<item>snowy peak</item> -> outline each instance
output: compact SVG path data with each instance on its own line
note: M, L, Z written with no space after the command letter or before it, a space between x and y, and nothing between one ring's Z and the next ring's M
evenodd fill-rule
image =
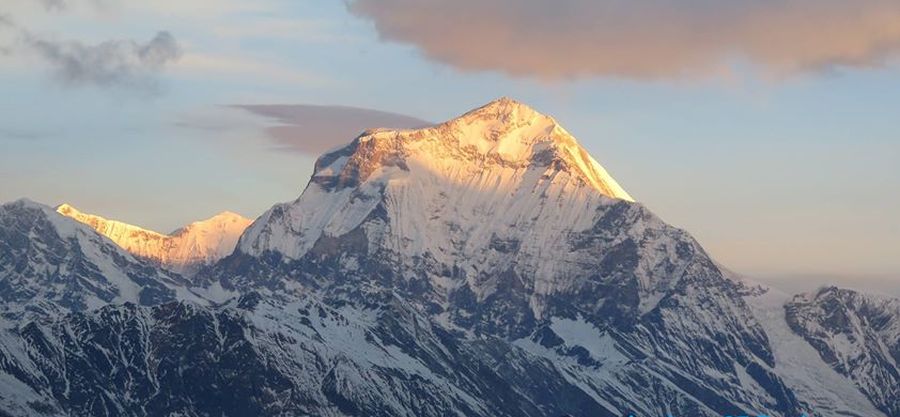
M402 130L375 129L363 133L346 146L319 157L309 185L296 201L275 206L262 216L242 236L237 250L252 256L274 251L289 259L301 259L320 241L355 233L377 223L381 231L367 230L369 251L378 247L395 254L413 257L431 257L452 269L456 259L467 258L468 274L486 274L486 269L473 259L490 246L502 246L501 241L515 242L524 264L567 253L569 249L558 243L594 226L598 216L608 206L633 199L554 119L505 97L438 125L420 129ZM507 268L506 262L492 267Z
M300 259L324 236L341 236L376 218L386 217L389 224L389 241L390 251L411 256L440 256L447 261L462 254L473 256L500 236L519 241L534 241L539 246L591 227L600 207L634 199L555 120L511 99L502 98L444 123L422 129L400 130L377 129L364 132L345 147L324 154L317 160L314 173L306 190L296 201L275 206L256 221L241 238L238 248L243 254L258 255L268 251L277 252L291 259Z
M230 254L233 250L239 237L252 221L232 212L223 212L205 220L194 222L167 235L122 222L108 219L102 217L81 212L69 204L63 204L57 207L57 212L87 225L108 238L129 252L137 256L155 261L167 268L177 272L190 274L203 265L210 264Z
M205 220L194 222L172 233L171 238L181 240L181 246L188 248L199 256L190 262L211 263L230 255L233 251L241 234L253 221L233 212L225 211Z
M552 169L566 170L577 175L597 190L607 196L629 201L635 201L578 142L572 135L568 132L552 117L540 113L525 104L506 97L502 97L445 124L452 129L458 129L465 132L480 131L487 143L475 144L481 149L510 161L523 161L530 164L541 164L552 161Z
M612 177L574 138L551 117L542 114L524 104L508 98L501 98L439 125L417 130L397 130L375 129L366 131L347 146L324 155L317 161L313 182L336 188L352 187L368 180L373 173L394 168L409 171L412 164L422 166L450 180L461 171L499 171L510 168L521 171L540 170L548 177L562 172L598 191L605 196L630 201L634 200Z
M449 121L465 121L470 123L477 120L492 121L508 124L516 124L532 122L538 119L555 123L552 118L539 113L529 106L513 99L506 97L502 97L468 112L456 119Z

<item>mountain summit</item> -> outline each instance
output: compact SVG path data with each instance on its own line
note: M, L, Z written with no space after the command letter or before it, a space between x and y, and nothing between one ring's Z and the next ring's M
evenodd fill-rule
M583 147L552 117L539 113L527 105L507 97L503 97L465 114L438 127L455 131L457 138L463 138L462 145L476 148L480 153L491 156L495 156L504 161L539 165L551 162L550 169L565 170L580 178L602 193L610 197L633 201L631 197Z
M405 234L404 239L385 242L395 252L416 256L428 252L439 258L444 255L456 256L488 245L492 239L535 240L553 239L573 227L589 227L596 206L634 200L555 120L511 99L502 98L442 124L415 130L368 130L344 147L323 155L317 160L314 173L306 190L298 200L274 207L250 228L239 243L240 250L251 255L271 250L293 259L302 257L321 236L337 236L352 230L380 210L385 210L394 234ZM511 232L530 236L507 236Z
M410 268L398 276L416 275L425 278L439 300L460 289L470 290L475 300L483 300L508 289L503 280L521 281L529 314L542 317L552 296L574 292L585 285L583 274L595 274L604 257L637 250L664 253L687 253L703 251L686 233L664 224L636 202L616 182L554 119L512 99L501 98L439 125L416 130L374 129L363 133L346 146L320 156L308 186L296 201L274 206L249 227L238 243L237 252L255 257L273 253L283 260L299 260L326 255L347 258L352 254L390 260L389 268ZM659 271L670 261L654 256L631 267L636 290L645 297L630 297L634 308L646 312L678 280ZM603 224L611 221L607 213L617 217L615 226ZM605 239L596 239L598 233L610 235Z
M317 162L313 180L344 185L364 181L379 168L399 166L408 172L412 164L454 181L468 181L460 176L482 173L488 177L494 173L506 176L525 176L527 170L549 176L564 175L567 181L582 182L609 197L633 201L630 195L578 144L577 140L564 129L551 117L539 113L527 105L508 98L501 98L444 123L423 129L411 130L374 129L365 132L347 146L322 156ZM519 183L528 178L514 178Z
M233 250L239 237L252 221L232 212L225 211L205 220L194 222L167 235L122 222L108 219L95 215L84 213L69 204L63 204L57 207L57 212L87 225L136 256L154 261L170 270L181 273L191 274L202 265L208 265L230 254Z

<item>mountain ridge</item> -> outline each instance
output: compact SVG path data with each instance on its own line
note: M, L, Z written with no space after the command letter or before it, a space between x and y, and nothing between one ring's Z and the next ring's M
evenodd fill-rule
M202 299L192 294L186 289L187 283L180 275L155 268L124 250L89 226L58 213L53 208L25 199L0 205L0 292L4 302L3 311L14 316L29 315L33 313L78 311L96 308L111 303L127 303L152 304L178 299L204 303Z
M176 272L189 275L195 272L199 269L231 254L240 236L252 221L234 212L224 211L206 219L193 222L178 229L169 234L164 234L120 221L108 219L100 216L81 212L70 204L66 203L57 206L56 212L88 225L101 234L109 238L121 247L137 256L148 259Z

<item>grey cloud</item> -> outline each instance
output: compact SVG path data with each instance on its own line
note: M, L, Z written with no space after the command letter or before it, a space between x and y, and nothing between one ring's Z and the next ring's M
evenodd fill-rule
M0 36L4 33L6 29L14 30L16 29L16 25L12 18L8 15L4 14L0 14ZM10 56L14 53L11 47L12 46L5 43L0 43L0 56Z
M13 19L10 15L6 14L0 14L0 29L7 28L14 28L17 26L16 25Z
M68 0L39 0L42 6L49 12L61 12L69 10L72 5L80 3L99 9L104 8L108 3L104 0L84 0L80 1Z
M68 6L65 0L40 0L41 4L49 11L58 11L65 10Z
M279 148L315 156L344 143L348 143L363 131L372 128L415 128L431 125L431 123L414 117L369 109L341 106L291 105L236 105L235 107L274 121L275 125L266 128L267 134Z
M94 45L88 45L75 41L58 41L39 38L29 34L25 34L25 44L45 60L51 67L56 77L69 86L91 85L104 87L115 86L122 86L151 89L156 85L154 77L169 63L178 59L182 52L176 40L169 32L161 31L147 43L140 44L132 40L113 40Z
M351 12L371 20L382 38L414 45L428 58L465 70L480 71L500 71L511 75L554 79L605 76L643 79L664 78L691 78L727 73L740 64L749 63L755 70L778 76L831 70L836 68L880 66L900 52L900 3L896 0L730 0L645 0L635 1L611 0L348 0Z

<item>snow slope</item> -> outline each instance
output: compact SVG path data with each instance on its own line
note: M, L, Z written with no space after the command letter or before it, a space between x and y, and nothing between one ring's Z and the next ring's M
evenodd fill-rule
M83 213L68 204L62 204L56 208L59 213L88 225L134 255L154 261L173 271L189 275L202 266L211 264L231 254L240 236L252 221L235 213L225 211L205 220L194 222L168 235L165 235L136 226L90 214Z
M801 336L792 331L786 319L785 306L791 300L792 296L771 288L746 296L748 304L752 306L771 341L775 355L776 367L789 385L803 398L814 405L813 409L820 415L841 415L863 417L881 417L886 415L876 408L870 400L819 356L818 352Z
M849 379L884 413L891 416L900 415L900 300L887 297L881 297L833 287L826 287L813 294L804 294L793 297L784 307L787 323L796 334L804 338L817 352L820 360L830 365L833 370Z

